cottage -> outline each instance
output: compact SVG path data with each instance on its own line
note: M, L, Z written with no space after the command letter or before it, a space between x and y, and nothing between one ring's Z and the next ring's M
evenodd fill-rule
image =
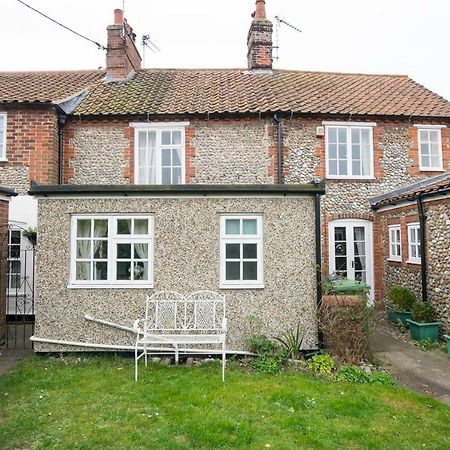
M320 276L334 273L369 283L372 301L380 300L386 291L381 268L383 245L379 217L370 205L370 199L410 183L422 181L450 169L450 103L403 75L370 75L277 70L272 67L272 25L266 16L264 0L257 1L247 40L247 69L142 69L133 31L120 10L115 10L114 23L108 27L107 70L79 73L79 92L67 85L67 96L47 95L46 107L62 112L58 97L66 100L58 138L49 141L58 177L28 175L27 182L36 181L29 192L39 200L36 323L36 337L59 338L67 334L82 339L115 340L119 334L84 323L83 314L97 313L116 322L128 322L144 304L146 291L176 288L185 292L200 288L225 291L233 311L230 339L233 348L241 348L249 329L249 317L257 317L266 332L275 335L299 321L307 332L307 346L317 345L314 313ZM53 93L62 74L36 74L33 79L19 73L4 75L3 109L13 108L13 98L5 95L23 78L23 98L29 99L38 84ZM8 152L13 161L14 128L7 115ZM56 350L57 346L41 343L36 350ZM0 178L0 184L16 187Z

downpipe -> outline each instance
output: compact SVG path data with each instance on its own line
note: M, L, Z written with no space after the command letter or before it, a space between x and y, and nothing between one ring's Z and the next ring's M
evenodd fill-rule
M277 180L277 184L284 184L283 175L283 150L282 152L283 145L283 138L282 123L280 118L278 114L274 114L273 120L277 127Z
M422 301L428 301L427 282L427 271L426 248L426 216L423 205L422 198L420 195L417 198L417 206L419 214L420 232L421 263L421 273L422 295Z

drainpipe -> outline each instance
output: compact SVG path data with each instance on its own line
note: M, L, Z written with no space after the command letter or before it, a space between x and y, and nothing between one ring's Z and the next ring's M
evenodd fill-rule
M64 137L63 129L66 122L66 114L59 112L57 121L58 125L58 184L63 184L63 135Z
M427 286L427 278L426 255L426 217L423 206L422 197L419 195L417 198L417 205L419 214L420 232L421 261L421 270L422 292L422 301L428 301Z
M279 114L275 114L273 118L274 121L277 126L277 136L278 140L277 153L278 159L277 157L278 162L277 175L277 183L279 184L283 184L283 156L282 149L283 145L282 124L282 123L278 115Z
M315 259L316 267L316 300L318 309L321 305L322 301L322 268L321 245L321 195L316 193L315 198L315 249L316 261ZM323 347L323 332L319 327L318 332L318 338L319 348L322 349Z

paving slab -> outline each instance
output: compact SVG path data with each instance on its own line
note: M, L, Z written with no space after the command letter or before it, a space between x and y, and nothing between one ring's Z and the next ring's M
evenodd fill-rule
M383 361L384 367L390 371L400 384L422 394L428 395L450 405L450 360L444 353L437 350L425 352L421 350L413 344L401 341L379 331L372 334L370 338L371 349L375 357Z
M7 370L15 366L20 360L33 353L33 351L29 349L19 350L10 350L12 349L2 350L0 348L0 375L4 374Z

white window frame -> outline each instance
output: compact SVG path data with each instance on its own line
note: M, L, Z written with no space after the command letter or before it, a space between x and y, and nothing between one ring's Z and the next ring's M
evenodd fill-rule
M20 286L17 288L11 287L11 275L18 276L20 285L22 284L22 276L23 267L22 254L23 256L22 247L22 241L23 237L21 228L12 227L8 229L8 250L7 255L8 271L8 278L7 282L8 290L7 288L9 294L23 293L23 286ZM12 233L19 233L20 237L19 244L12 244L11 240L12 236ZM11 257L11 248L14 246L18 246L19 256L17 257ZM19 263L19 272L11 272L11 263L15 263Z
M442 142L442 128L445 128L445 126L437 125L415 125L417 128L417 140L418 148L419 170L422 171L444 171L443 165ZM423 166L422 163L421 135L424 131L429 135L429 131L433 131L437 132L438 138L438 146L439 166L436 167L432 166ZM428 149L430 144L430 140L428 140Z
M420 223L407 223L408 245L408 263L415 264L421 264L421 255L422 247L420 241ZM417 239L416 241L412 241L412 234L414 233ZM414 252L418 256L413 256ZM413 250L415 248L415 252Z
M353 122L325 122L322 123L325 127L325 154L326 178L331 179L374 179L374 151L373 132L373 128L377 124L362 122L363 123ZM338 129L343 127L346 131L347 137L347 175L331 175L329 171L329 133L330 129ZM369 135L370 152L369 156L370 168L369 174L361 175L352 175L352 165L351 132L354 129L369 129Z
M0 112L0 117L4 118L3 119L3 124L2 135L3 133L2 139L0 139L1 146L0 151L0 161L7 161L7 113L3 112Z
M158 170L156 184L162 184L161 165L162 164L161 159L161 135L163 131L181 131L181 173L182 179L180 184L185 184L186 174L186 164L185 160L186 156L185 127L189 125L189 122L168 122L162 123L131 123L130 125L134 130L134 184L145 184L140 182L139 177L139 169L138 140L139 132L144 131L156 131L156 140L157 156L156 163Z
M263 216L260 214L222 214L220 217L220 282L219 287L222 289L260 289L264 288L264 266L263 243ZM257 244L257 280L226 280L226 243L253 244ZM230 235L226 234L226 219L237 219L241 220L250 219L256 219L257 227L257 233L254 235L246 235L242 234ZM241 264L243 260L243 256L241 253Z
M71 216L71 245L70 268L70 275L69 288L153 288L154 262L154 219L153 215L142 215L138 214L122 215L117 214L97 215L86 215L80 214ZM85 219L108 220L108 236L107 241L108 255L107 262L108 280L76 280L76 261L77 219ZM125 243L141 243L143 242L148 244L148 280L116 280L117 247L116 244ZM148 235L125 235L117 233L117 219L148 219Z
M398 224L388 226L389 234L389 261L402 261L402 247L401 230L401 226ZM397 251L393 251L394 246Z

